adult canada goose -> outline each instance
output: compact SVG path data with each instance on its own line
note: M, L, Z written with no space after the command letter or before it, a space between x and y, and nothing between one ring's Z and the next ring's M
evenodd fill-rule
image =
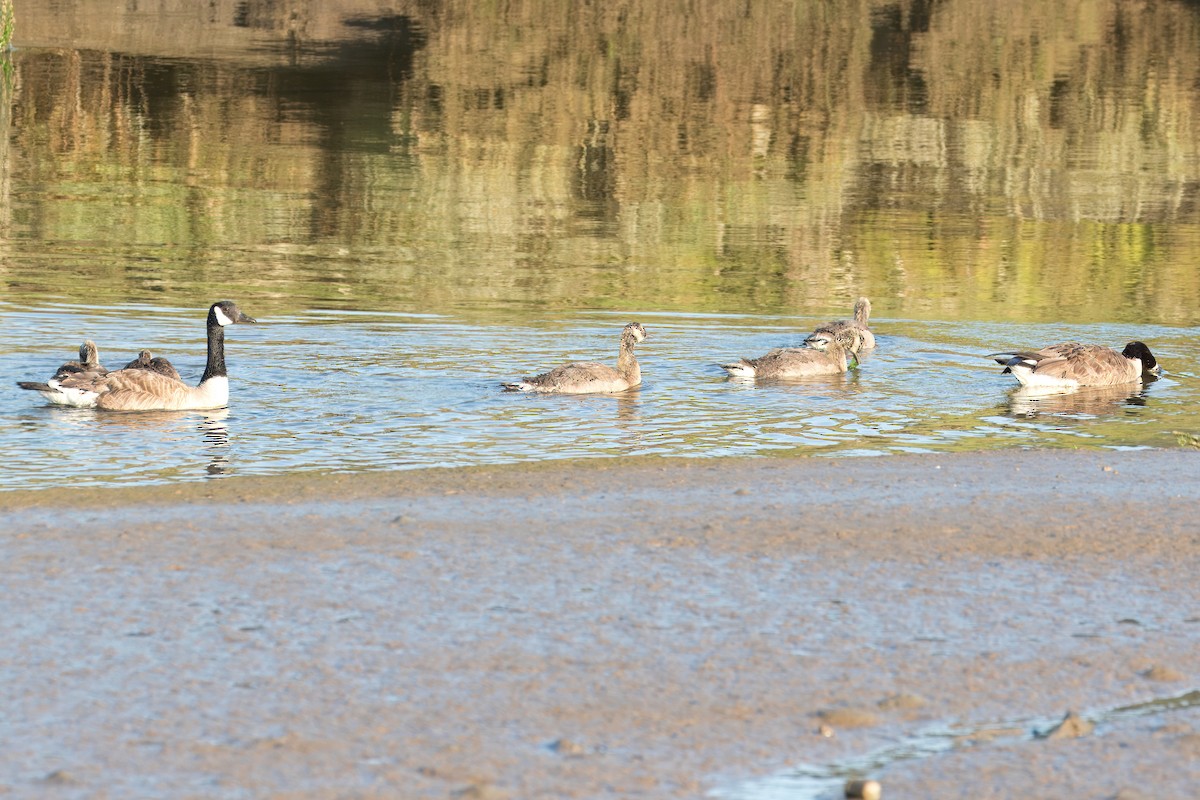
M207 319L207 364L199 385L192 387L180 380L146 369L121 369L98 376L85 373L48 381L49 389L61 396L50 401L59 404L119 411L158 410L192 410L222 408L228 404L229 388L224 355L224 328L235 323L252 323L256 321L241 312L232 301L221 301L210 306Z
M1147 346L1138 340L1128 343L1121 352L1106 346L1073 342L1051 345L1035 351L1018 351L988 355L1006 368L1001 373L1010 373L1024 386L1070 388L1084 386L1105 386L1141 382L1145 373L1156 374L1159 370L1157 362Z
M93 340L87 340L80 345L79 352L79 360L70 360L61 365L50 380L61 380L67 377L78 377L86 375L97 377L105 374L109 371L99 364L98 349ZM51 387L48 382L37 382L21 381L16 384L22 389L36 391L51 403L63 405L67 404L63 395Z
M847 369L857 366L857 350L860 339L851 335L852 346L848 351L833 333L817 332L808 338L809 347L799 348L777 348L758 358L742 359L735 363L721 365L732 377L765 379L778 378L784 379L845 373Z
M138 357L126 364L123 369L141 369L150 370L174 379L181 380L180 374L165 357L153 357L151 351L143 349L139 353Z
M849 320L836 320L818 326L813 332L813 336L823 333L834 335L846 350L852 349L853 339L856 334L861 340L859 350L874 348L876 344L874 335L868 328L871 309L871 305L869 300L866 296L858 298L854 306L854 318ZM806 343L812 339L811 335Z
M563 365L545 373L516 382L501 384L506 390L545 393L579 394L620 392L640 384L641 380L640 368L634 353L634 346L648 337L641 323L631 322L622 329L619 354L616 368L593 362L580 362Z

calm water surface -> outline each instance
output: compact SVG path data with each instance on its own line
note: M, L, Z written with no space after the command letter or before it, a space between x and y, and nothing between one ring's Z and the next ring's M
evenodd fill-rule
M160 2L153 10L79 0L18 6L17 40L0 105L0 439L6 446L0 489L170 481L309 470L377 470L647 454L698 457L736 455L851 456L1006 447L1169 447L1200 428L1196 409L1200 298L1200 14L1192 3L1083 2L1065 7L981 2L713 3L676 9L636 3L587 12L549 0L514 6L451 2L383 15L370 0L342 0L284 13L264 4ZM203 309L230 297L263 323L229 332L232 407L221 413L120 415L45 407L13 381L47 376L89 337L113 366L146 347L170 358L194 381L203 367ZM1168 372L1145 389L1024 398L983 354L1077 338L1113 345L1146 340ZM816 322L846 315L858 294L873 298L880 348L848 377L765 387L727 381L716 363L798 341ZM638 318L653 337L640 348L646 384L624 397L561 398L503 395L497 383L578 358L615 361L617 330Z

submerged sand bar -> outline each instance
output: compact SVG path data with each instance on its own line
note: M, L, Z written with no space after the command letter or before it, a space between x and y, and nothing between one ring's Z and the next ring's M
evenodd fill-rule
M746 797L775 796L753 781L798 765L836 764L939 726L986 727L974 745L876 769L887 797L1045 797L1185 796L1200 783L1200 708L1186 702L1104 722L1083 739L1030 739L1027 721L1180 697L1200 687L1200 454L1191 451L1009 452L869 459L603 460L498 468L252 479L145 488L0 494L3 511L1 794L46 797ZM823 719L835 735L816 734Z

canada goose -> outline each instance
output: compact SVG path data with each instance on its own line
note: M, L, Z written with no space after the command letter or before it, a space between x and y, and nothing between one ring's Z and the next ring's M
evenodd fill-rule
M835 335L844 348L851 349L853 337L857 334L861 339L859 350L874 348L876 344L875 337L868 327L871 308L870 300L866 296L858 298L854 306L854 318L849 320L837 320L820 325L814 330L813 335L824 333Z
M180 374L165 357L153 357L151 351L143 349L139 353L138 357L126 364L123 369L141 369L150 370L177 380L181 380Z
M1143 373L1157 373L1159 368L1156 360L1144 342L1132 341L1120 352L1105 346L1072 342L1051 345L1036 351L1020 351L992 354L988 356L1006 367L1001 374L1010 373L1024 386L1051 387L1108 386L1143 381Z
M640 368L634 353L634 346L648 337L641 323L633 322L626 325L622 330L617 368L593 362L580 362L563 365L545 373L516 382L502 384L505 390L545 393L582 394L589 393L609 393L620 392L640 384L641 380Z
M848 350L842 346L836 335L819 331L808 338L810 346L802 348L778 348L756 359L742 359L735 363L721 365L732 377L747 378L794 378L845 373L847 369L857 366L857 344L860 340L852 336L852 347Z
M98 355L98 348L92 340L87 340L80 345L79 352L79 360L68 361L61 365L50 380L59 380L69 377L78 377L87 376L98 377L105 374L109 371L100 365ZM51 387L48 382L35 382L21 381L16 384L22 389L36 391L53 404L66 405L65 397L59 392Z
M207 319L207 366L199 384L194 388L181 381L148 369L127 368L96 376L86 373L48 381L49 389L61 396L50 401L60 404L120 411L155 410L193 410L222 408L228 404L229 390L224 354L224 328L235 323L252 323L256 321L241 312L232 301L221 301L210 306Z

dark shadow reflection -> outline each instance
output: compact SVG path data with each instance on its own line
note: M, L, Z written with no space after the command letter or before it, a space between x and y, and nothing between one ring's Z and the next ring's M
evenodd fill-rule
M1034 417L1044 414L1062 415L1101 416L1115 414L1130 406L1144 406L1146 402L1146 388L1141 384L1125 384L1120 386L1086 387L1064 390L1058 389L1019 387L1011 392L1007 400L1009 414L1018 417Z
M208 457L206 472L209 477L218 477L232 472L229 431L227 421L229 413L228 409L222 409L205 413L197 426L203 437L205 451Z

